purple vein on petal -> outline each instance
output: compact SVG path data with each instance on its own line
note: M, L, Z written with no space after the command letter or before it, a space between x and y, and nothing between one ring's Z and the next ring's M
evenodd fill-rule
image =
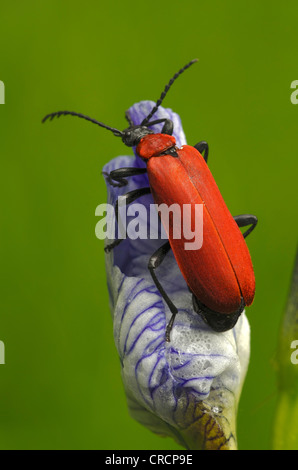
M126 313L131 303L135 298L138 295L139 291L134 295L134 293L137 288L140 284L144 282L144 279L139 279L135 285L133 287L130 292L126 292L126 295L127 301L123 310L121 318L121 323L122 323Z
M229 358L221 354L217 353L196 353L179 351L171 347L170 350L171 353L176 354L182 356L201 357L207 357L205 358L214 357L218 357L226 359L230 359Z
M149 327L150 329L150 324L152 320L159 316L161 317L160 321L164 320L162 319L163 315L161 311L160 313L160 301L161 300L157 301L153 304L147 307L142 311L135 316L126 335L124 346L124 355L127 354L131 353L131 352L140 338ZM139 331L134 340L128 351L127 350L126 352L128 339L131 331L132 326L136 323L137 320L151 309L158 309L158 311L143 328Z
M143 393L140 387L140 382L138 379L138 369L142 362L153 355L156 354L156 351L160 350L160 353L164 350L164 333L162 334L157 337L146 346L148 347L155 343L157 340L162 339L155 347L153 350L148 353L143 355L137 362L135 366L135 376L139 392L143 399L151 409L155 408L152 405ZM160 354L159 353L157 358L156 363L159 363L160 360L164 359L164 355Z

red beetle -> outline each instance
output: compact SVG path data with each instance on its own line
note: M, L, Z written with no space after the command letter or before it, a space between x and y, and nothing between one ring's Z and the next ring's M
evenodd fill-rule
M185 145L180 148L176 147L176 139L172 136L173 122L167 119L150 120L159 107L175 79L196 61L196 58L178 71L168 83L156 104L140 125L134 126L126 113L130 126L122 132L79 113L62 111L47 115L42 121L61 115L74 115L88 120L113 132L115 136L119 136L127 146L136 146L136 152L146 163L146 168L119 168L106 175L109 183L116 186L123 186L127 184L126 178L148 172L149 187L131 191L126 194L126 203L129 204L144 194L151 193L155 203L170 206L175 203L181 205L190 204L192 208L197 204L203 204L203 223L204 239L202 247L197 250L185 250L183 235L180 239L173 238L173 226L169 226L169 240L150 257L148 268L157 287L173 314L166 328L166 340L170 342L170 333L178 310L166 293L156 275L155 271L171 248L175 258L193 296L193 303L195 311L200 314L207 324L216 331L222 332L232 328L236 323L245 306L252 305L255 291L255 279L250 255L244 238L254 229L257 223L257 217L249 214L233 217L230 213L207 165L208 151L208 144L202 141L194 146ZM148 127L164 121L162 132L156 134ZM118 245L123 239L118 239L104 249L108 252ZM243 235L238 227L250 226Z

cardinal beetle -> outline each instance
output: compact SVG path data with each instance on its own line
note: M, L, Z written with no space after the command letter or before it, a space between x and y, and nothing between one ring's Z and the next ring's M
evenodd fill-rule
M137 155L146 163L146 168L119 168L106 175L109 183L115 186L125 186L128 182L126 178L148 172L149 186L126 193L126 205L140 197L151 192L155 204L166 203L169 207L172 203L185 204L203 204L203 221L204 239L202 247L198 250L192 251L185 250L183 240L173 238L171 225L169 229L169 239L150 258L148 267L155 284L172 314L171 318L166 328L166 340L170 342L170 333L178 310L166 293L156 275L156 271L171 248L192 295L194 309L214 331L222 332L233 328L245 307L252 304L255 291L255 279L252 263L245 239L257 224L257 217L249 214L232 217L207 165L209 146L204 140L193 146L185 145L178 149L173 133L173 122L169 119L150 120L161 104L174 81L198 59L188 63L171 78L152 110L140 125L134 125L127 112L126 117L130 126L123 131L108 126L85 115L69 111L61 111L49 114L42 121L63 115L71 115L85 119L109 130L117 137L121 137L124 144L130 147L136 146ZM148 127L163 122L162 132L156 134ZM119 239L104 248L108 253L123 240ZM250 226L243 234L238 227Z

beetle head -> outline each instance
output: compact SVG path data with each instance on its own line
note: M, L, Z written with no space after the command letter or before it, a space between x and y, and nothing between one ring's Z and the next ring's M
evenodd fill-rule
M145 136L149 134L153 134L154 132L146 126L139 125L137 126L131 126L123 131L121 136L124 144L130 147L137 146L141 139Z

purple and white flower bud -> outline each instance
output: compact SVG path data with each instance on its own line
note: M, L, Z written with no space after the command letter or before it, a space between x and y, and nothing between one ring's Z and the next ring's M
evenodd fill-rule
M236 418L238 403L249 360L250 344L250 328L244 312L233 329L223 333L213 332L193 309L191 294L171 251L157 270L158 277L168 295L179 310L175 320L170 342L165 342L165 328L171 316L170 310L156 287L148 270L149 257L166 241L160 239L159 227L150 227L152 233L155 229L159 239L132 239L127 238L106 256L106 269L114 331L114 340L120 358L122 378L131 415L154 432L163 435L171 436L186 449L237 449ZM123 187L108 186L108 203L114 205L118 197L132 190L148 186L148 178L146 174L128 178L128 185ZM179 116L171 110L160 107L152 119L168 118L174 122L174 134L178 147L186 143ZM143 167L144 163L136 156L119 156L103 167L106 173L121 167ZM154 106L153 102L145 101L130 107L129 114L134 124L140 124ZM153 199L149 193L138 200L149 212ZM162 123L152 127L155 132L161 132Z

